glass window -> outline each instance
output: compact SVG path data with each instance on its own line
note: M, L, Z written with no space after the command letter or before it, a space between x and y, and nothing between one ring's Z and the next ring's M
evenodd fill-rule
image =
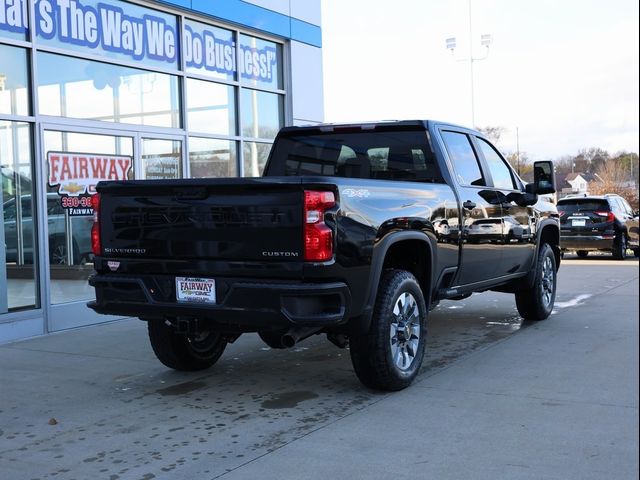
M328 132L324 133L304 132L281 136L273 153L269 175L322 175L352 178L399 179L410 181L439 182L443 181L428 143L428 139L424 131L400 130L388 131L378 129L370 132Z
M510 169L501 157L489 143L482 139L476 137L481 150L487 163L493 179L494 187L501 189L514 190L514 185Z
M231 81L236 79L236 47L234 37L235 32L185 19L183 37L183 54L185 58L187 72Z
M47 185L47 239L50 268L51 302L57 304L89 299L95 293L86 280L93 272L93 255L91 245L91 229L93 222L93 212L90 206L91 196L95 191L95 186L99 180L123 180L132 178L133 139L129 137L45 130L43 136L43 148L46 165Z
M0 3L0 38L5 38L23 40L27 40L28 24L27 2L18 0L2 0Z
M141 61L148 67L161 67L178 69L178 37L177 18L173 15L118 0L87 0L68 2L41 0L35 10L36 35L38 43L83 53L89 52L104 57L118 60Z
M282 60L282 46L277 43L245 35L240 35L240 48L239 69L242 82L249 85L264 88L283 89Z
M0 121L0 192L2 199L0 206L0 215L3 219L3 223L0 227L0 289L0 315L15 310L38 307L38 302L35 263L37 253L36 242L36 225L33 214L34 206L32 202L34 191L32 168L31 127L28 123Z
M182 142L178 140L150 139L142 139L142 148L141 152L142 168L142 174L144 179L174 179L181 178L182 174L181 164L182 154Z
M283 98L281 95L247 89L242 89L242 135L255 138L275 138L277 133L284 123Z
M40 52L38 52L38 88L39 110L41 114L47 115L165 127L180 127L178 80L175 76Z
M621 202L626 213L633 216L633 210L629 203L624 198L620 198Z
M236 142L231 141L194 137L189 137L189 154L190 178L223 177L233 177L237 176L236 156Z
M27 51L22 48L14 47L0 44L0 113L12 115L29 115L30 111L29 106L29 96L28 91L29 85L29 81L27 65Z
M244 160L244 177L257 177L261 176L264 170L269 154L271 150L272 144L268 143L248 142L244 142L243 152Z
M187 79L187 91L188 127L190 132L198 132L223 135L236 135L235 94L235 88L231 86L193 79Z
M442 135L447 151L455 169L459 183L465 185L473 185L482 186L486 185L479 166L477 158L469 139L466 134L448 131L443 131Z

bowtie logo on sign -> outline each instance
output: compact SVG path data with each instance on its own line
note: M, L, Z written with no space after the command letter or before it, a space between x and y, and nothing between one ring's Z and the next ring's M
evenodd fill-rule
M61 197L61 205L73 216L92 215L90 196L96 193L95 188L98 182L104 180L128 180L132 166L132 158L127 156L100 155L64 152L48 152L47 159L49 173L48 182L50 187L57 188L57 192Z

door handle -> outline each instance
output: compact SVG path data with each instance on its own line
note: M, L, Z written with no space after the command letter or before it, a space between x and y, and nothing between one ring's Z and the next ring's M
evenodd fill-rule
M475 208L476 207L476 203L469 200L468 200L463 203L463 207L466 209L471 210Z

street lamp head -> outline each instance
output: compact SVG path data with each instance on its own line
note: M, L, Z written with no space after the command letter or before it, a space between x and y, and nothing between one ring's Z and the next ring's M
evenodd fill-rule
M446 48L452 51L456 48L456 37L446 38Z
M492 35L490 34L482 34L481 37L481 45L482 45L488 48L489 46L492 42Z

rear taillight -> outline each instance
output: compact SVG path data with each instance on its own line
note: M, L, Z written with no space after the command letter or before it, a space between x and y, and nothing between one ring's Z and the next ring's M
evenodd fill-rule
M333 192L325 191L304 191L304 216L305 220L304 233L305 246L304 247L304 257L305 261L325 261L331 259L333 255L333 231L324 223L324 212L335 205L335 197Z
M91 230L91 239L92 251L95 256L101 256L101 245L99 216L100 204L100 194L93 195L91 200L93 211L93 224Z
M615 215L610 211L595 211L594 213L602 217L606 217L606 222L613 222L615 219Z
M563 211L558 211L559 216L560 218L564 216L565 214L565 212Z

